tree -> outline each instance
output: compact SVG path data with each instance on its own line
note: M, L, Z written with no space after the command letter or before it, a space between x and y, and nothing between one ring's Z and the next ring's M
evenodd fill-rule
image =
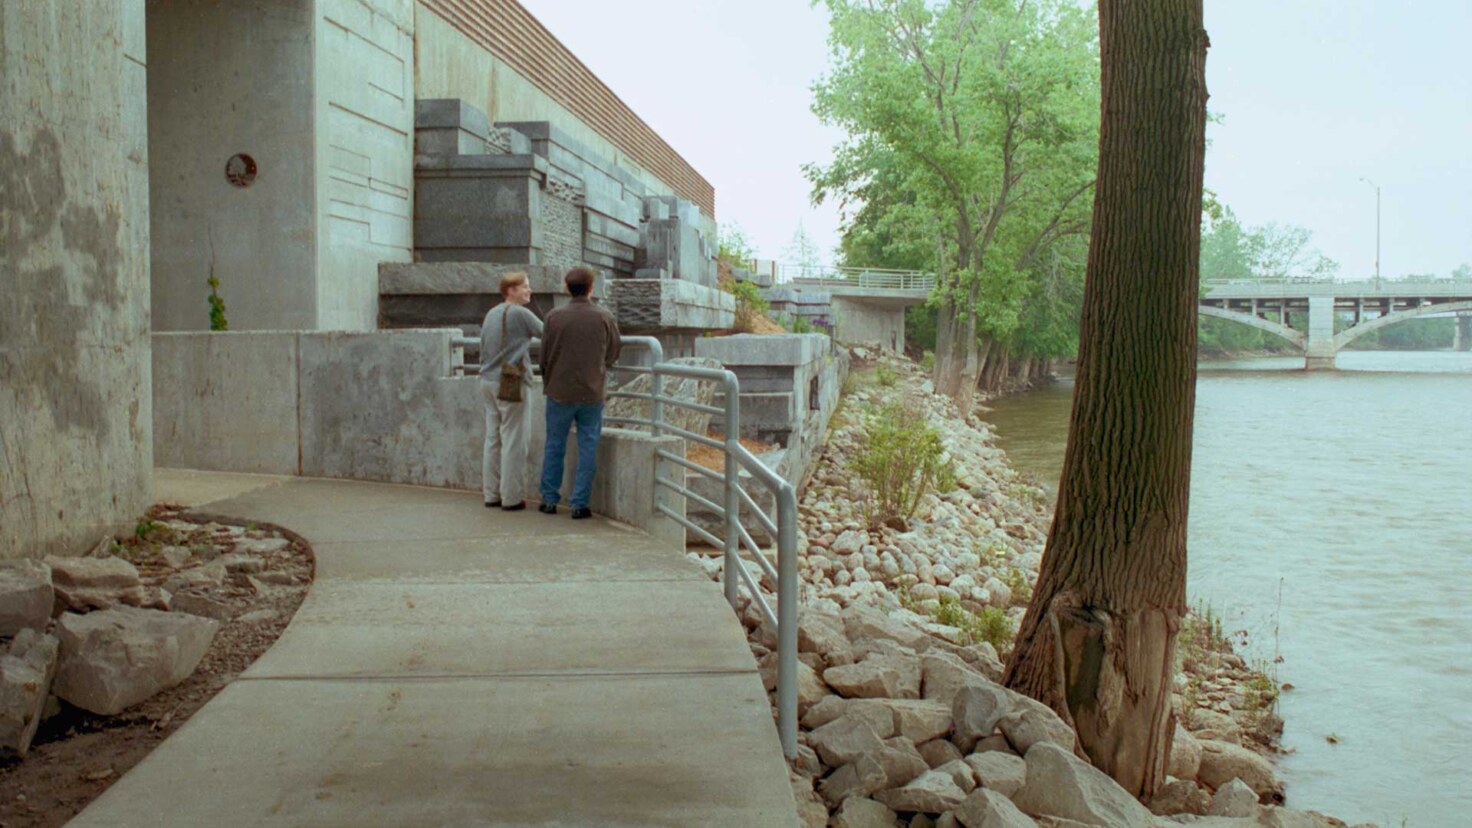
M850 136L827 167L807 167L818 200L831 195L847 204L865 202L871 249L920 251L937 275L938 335L935 376L937 390L952 396L968 412L984 358L983 341L1004 340L1016 330L1029 290L1029 274L1061 238L1087 233L1086 195L1092 185L1096 134L1097 67L1093 31L1082 9L1067 0L827 0L834 60L829 74L816 85L814 111L826 122L844 127Z
M818 247L807 233L804 227L800 222L788 246L784 248L783 253L788 262L799 267L805 275L814 275L821 262L821 255Z
M1186 536L1192 436L1206 92L1204 74L1207 40L1202 21L1202 0L1101 0L1099 11L1103 93L1099 159L1073 412L1059 495L1035 593L1027 609L1005 675L1007 685L1047 704L1075 727L1083 753L1127 789L1147 801L1163 781L1174 727L1171 699L1176 639L1185 606Z

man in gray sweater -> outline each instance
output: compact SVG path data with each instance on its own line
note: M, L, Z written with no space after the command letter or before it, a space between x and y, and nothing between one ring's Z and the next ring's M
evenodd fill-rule
M503 301L487 313L481 327L480 387L485 405L485 439L483 449L483 494L486 507L517 511L525 508L524 480L528 465L528 428L525 393L530 384L529 342L542 332L542 323L526 306L533 294L525 273L509 273L502 276L499 286ZM522 385L522 392L514 402L501 398L500 385L504 381L516 381ZM503 378L503 364L522 368L520 381Z
M616 362L620 351L620 333L613 314L590 301L595 274L585 267L571 269L564 279L572 301L547 313L539 360L546 394L546 434L541 485L541 512L555 515L560 496L568 431L575 423L577 431L578 460L570 502L573 520L591 517L589 504L596 465L596 453L602 426L607 370Z

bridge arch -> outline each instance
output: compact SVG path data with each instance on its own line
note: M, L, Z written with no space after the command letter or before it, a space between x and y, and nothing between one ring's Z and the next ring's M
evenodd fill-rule
M1438 304L1429 304L1394 312L1372 319L1364 321L1335 335L1333 344L1336 352L1342 349L1352 341L1372 331L1418 317L1450 312L1472 310L1472 299Z
M1198 307L1199 314L1231 321L1257 328L1277 336L1301 348L1307 348L1307 334L1277 322L1262 318L1252 314L1203 305Z

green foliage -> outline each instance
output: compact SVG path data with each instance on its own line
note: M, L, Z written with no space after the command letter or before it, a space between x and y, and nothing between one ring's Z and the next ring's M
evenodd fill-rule
M211 288L208 296L210 328L211 331L228 331L228 323L225 302L218 292L220 282L212 268L206 284Z
M1025 605L1031 600L1033 589L1032 585L1024 571L1018 567L1012 565L1000 573L1000 580L1010 589L1012 596L1012 604L1017 605Z
M946 454L938 431L928 424L918 410L902 402L889 404L868 413L860 439L862 445L849 465L867 488L868 495L863 504L869 526L878 526L891 519L910 519L915 513L923 497L931 491L948 492L956 486L953 466Z
M879 386L885 388L892 388L897 384L899 377L898 373L890 366L883 363L876 365L875 380Z
M1002 609L995 607L986 607L979 613L974 613L966 609L954 598L946 596L939 599L940 606L932 616L935 622L961 629L965 643L986 642L992 645L1000 655L1004 656L1011 648L1015 633L1015 627Z
M734 325L735 329L742 332L753 332L756 318L767 313L770 305L760 294L759 288L752 282L733 282L723 283L723 289L732 294L736 300L735 320Z
M807 317L799 314L791 314L784 317L785 326L793 333L797 334L814 333L814 327Z
M1372 331L1352 341L1347 348L1361 350L1425 350L1448 349L1454 344L1456 319L1451 317L1426 319L1413 319Z
M734 266L745 266L755 255L755 251L748 241L739 225L735 223L721 224L717 231L718 238L717 245L719 258Z
M935 361L935 354L928 350L923 352L922 356L919 362L919 367L924 373L929 374L934 371Z
M979 337L1008 344L1013 355L1060 356L1074 351L1097 153L1098 67L1096 22L1086 8L1061 0L1021 4L956 0L828 0L832 59L828 74L815 85L815 113L849 133L830 165L805 167L817 200L835 198L846 211L840 253L846 265L925 269L942 276L928 311L929 330L912 326L911 344L933 351L936 307L948 307L976 320Z
M159 524L147 518L140 518L136 524L134 534L139 540L146 540L148 536L158 531L163 527Z

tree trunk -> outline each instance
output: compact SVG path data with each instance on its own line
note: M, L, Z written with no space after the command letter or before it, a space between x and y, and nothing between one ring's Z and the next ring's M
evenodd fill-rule
M1203 73L1207 40L1202 21L1202 0L1101 0L1102 108L1099 165L1071 428L1056 510L1038 581L1006 670L1006 684L1051 706L1075 726L1083 752L1128 790L1148 801L1163 781L1174 727L1171 698L1176 638L1185 605L1186 539L1195 380L1196 312L1206 93Z
M936 360L933 378L936 393L953 397L963 417L969 417L982 357L976 335L976 320L974 311L947 303L939 309Z

